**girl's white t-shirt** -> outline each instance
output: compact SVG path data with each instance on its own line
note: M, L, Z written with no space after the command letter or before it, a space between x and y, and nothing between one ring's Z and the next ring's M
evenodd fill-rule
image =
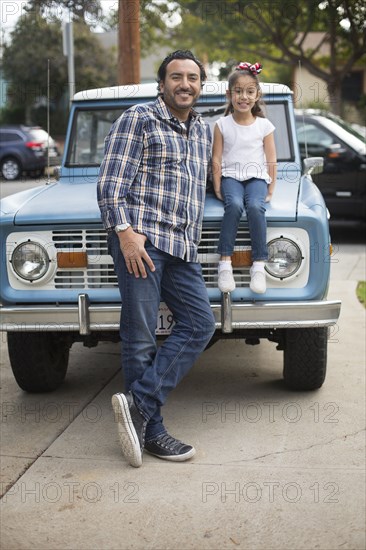
M217 123L223 138L222 176L231 177L239 181L243 181L253 178L264 179L268 184L272 182L267 170L263 141L265 137L274 131L275 127L267 118L256 117L252 124L247 126L236 123L231 113L230 115L220 118Z

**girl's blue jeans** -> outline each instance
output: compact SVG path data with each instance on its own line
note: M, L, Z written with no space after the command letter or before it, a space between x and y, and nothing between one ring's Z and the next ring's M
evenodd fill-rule
M159 250L146 240L145 247L156 268L154 272L149 271L146 279L138 278L128 273L117 235L113 232L109 236L109 249L113 258L122 300L120 335L122 343L122 368L124 373L125 391L132 391L137 406L145 418L149 420L146 432L146 441L153 439L158 435L166 432L160 410L170 392L188 372L211 338L215 330L215 323L199 263L187 262ZM164 301L172 312L175 323L170 334L158 348L155 333L160 301Z
M268 191L268 187L266 181L262 179L252 178L246 181L241 181L228 177L222 177L221 190L224 201L224 206L225 210L221 228L218 251L221 256L232 256L240 220L245 207L248 223L252 249L252 260L257 261L261 260L266 261L268 258L268 254L266 232L267 228L265 214L265 200Z

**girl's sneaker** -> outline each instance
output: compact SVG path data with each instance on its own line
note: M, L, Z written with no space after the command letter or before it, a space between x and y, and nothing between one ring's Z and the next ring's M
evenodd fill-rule
M258 294L262 294L266 292L266 278L265 271L263 270L253 269L253 267L251 267L250 272L251 279L250 283L250 287L251 291Z
M219 270L218 279L218 286L220 291L224 293L228 292L232 292L235 288L236 287L234 278L232 270L228 269L224 269L226 270Z
M232 266L231 260L220 260L218 266L218 286L220 291L224 293L231 292L235 289L236 285L233 275Z

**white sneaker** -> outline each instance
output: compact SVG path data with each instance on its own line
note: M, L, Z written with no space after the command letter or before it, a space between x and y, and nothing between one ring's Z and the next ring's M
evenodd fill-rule
M232 292L235 288L236 286L232 271L230 270L223 270L219 272L218 277L218 286L220 291L223 292Z
M266 276L264 271L260 270L254 270L251 267L250 272L251 279L250 283L250 287L251 291L258 294L262 294L266 292Z

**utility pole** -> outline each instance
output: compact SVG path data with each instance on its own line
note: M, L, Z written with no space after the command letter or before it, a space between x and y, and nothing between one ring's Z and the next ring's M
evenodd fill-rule
M63 50L64 56L66 56L68 60L68 71L69 93L69 104L70 106L75 92L75 82L74 59L74 48L73 29L73 25L71 19L70 22L65 22L63 25Z
M119 85L136 84L140 83L140 4L139 0L119 0L119 37L118 74L118 81Z

